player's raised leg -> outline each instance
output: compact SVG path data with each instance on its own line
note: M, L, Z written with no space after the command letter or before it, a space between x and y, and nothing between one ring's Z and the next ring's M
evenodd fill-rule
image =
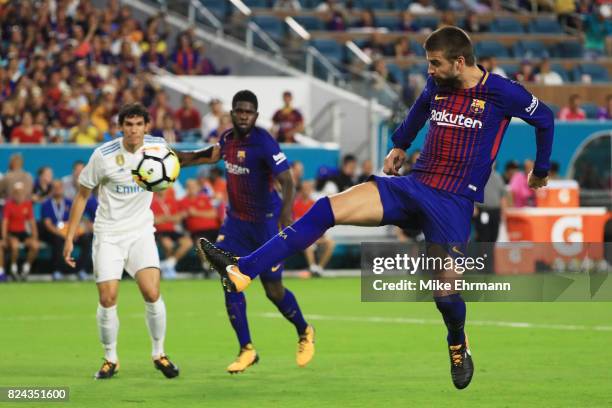
M160 294L160 269L152 267L142 269L137 272L135 276L137 282L145 303L145 318L152 345L152 357L155 367L163 373L168 378L172 378L179 375L179 370L177 366L169 360L164 351L164 345L166 330L166 309L164 301Z
M205 239L200 239L200 245L209 260L221 274L225 276L224 282L230 286L228 290L240 292L246 289L252 280L262 272L271 268L289 256L308 247L324 234L326 230L336 225L346 224L351 225L374 226L380 225L383 217L383 208L376 182L370 181L353 187L346 191L332 196L319 199L303 217L284 229L258 249L249 255L238 259L226 252L219 249Z
M102 366L98 372L94 376L95 379L108 379L115 375L119 370L119 364L117 352L117 339L119 327L119 320L117 312L117 299L119 284L119 280L109 280L102 282L98 282L97 285L99 296L99 301L96 316L100 340L104 349L104 361Z
M315 353L314 342L314 328L306 322L300 308L294 295L289 289L285 288L280 277L280 271L270 272L269 275L279 274L277 279L272 280L264 279L264 275L262 275L262 282L267 296L270 301L275 304L281 314L291 323L295 326L298 337L298 346L296 356L296 363L301 367L306 366L312 359Z

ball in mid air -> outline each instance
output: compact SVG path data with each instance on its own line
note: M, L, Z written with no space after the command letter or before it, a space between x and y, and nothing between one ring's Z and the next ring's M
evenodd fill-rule
M165 190L171 186L178 177L180 170L180 164L177 156L168 146L145 146L140 151L142 157L138 162L136 168L132 170L132 175L136 183L145 190L156 192Z

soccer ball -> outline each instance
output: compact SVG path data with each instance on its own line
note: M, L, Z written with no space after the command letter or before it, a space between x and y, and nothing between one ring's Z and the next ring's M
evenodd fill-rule
M136 183L145 190L156 192L165 190L171 186L178 177L180 170L180 164L177 155L170 149L166 146L148 146L141 149L142 158L139 161L135 169L132 170L132 175Z

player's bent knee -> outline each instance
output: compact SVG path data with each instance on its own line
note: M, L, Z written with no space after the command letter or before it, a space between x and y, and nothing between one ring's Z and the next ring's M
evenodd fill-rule
M115 293L105 293L100 295L99 300L100 305L106 308L116 305L117 299L117 294Z
M155 288L153 289L149 289L142 292L143 297L146 302L152 303L157 301L160 297L160 293L159 289Z

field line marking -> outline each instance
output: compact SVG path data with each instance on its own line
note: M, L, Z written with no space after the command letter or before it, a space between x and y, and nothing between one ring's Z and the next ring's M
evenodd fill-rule
M548 324L524 322L495 321L483 320L474 320L468 319L465 326L500 327L526 329L536 329L570 331L612 331L612 326L602 325L591 326L583 325L555 324ZM434 325L438 325L442 324L442 320L432 319L397 317L371 316L341 316L314 314L309 314L305 317L317 321L355 322L360 323L395 324ZM87 315L46 315L0 316L0 322L15 321L51 321L81 319L95 319L95 312ZM281 314L270 312L265 313L256 313L251 315L255 317L270 318L284 318ZM120 318L137 319L142 319L145 313L130 313L123 315L120 314ZM203 314L192 312L190 313L183 313L179 316L188 317L197 317Z
M370 323L403 324L428 325L441 325L443 320L433 319L372 316L338 316L314 314L310 314L305 317L312 320L327 321ZM553 324L544 324L524 322L493 321L481 320L472 320L468 319L465 326L503 327L527 329L542 329L571 331L582 330L605 331L612 331L612 326L606 326L600 325L596 326ZM255 316L266 318L283 318L283 316L277 313L260 313Z

